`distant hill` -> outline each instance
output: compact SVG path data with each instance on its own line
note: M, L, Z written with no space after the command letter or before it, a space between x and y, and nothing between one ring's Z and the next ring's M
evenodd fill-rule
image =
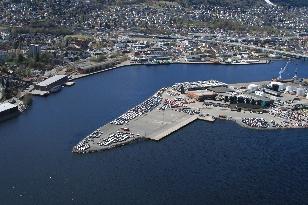
M265 0L169 0L169 2L176 2L181 4L182 5L188 5L186 6L193 5L203 4L219 6L240 7L249 7L253 5L263 5L267 4ZM295 6L297 7L308 6L308 0L271 0L274 4L288 6ZM159 2L159 0L112 0L114 1L108 0L96 0L98 1L111 3L122 4L140 3Z
M259 5L264 4L264 0L179 0L181 1L185 4L191 5L204 4L222 6L239 7L245 7L253 5Z
M304 6L308 7L308 0L270 0L274 3L279 5L290 6L302 7Z
M102 3L105 4L114 4L118 5L131 4L145 3L158 2L175 2L185 6L198 5L202 4L207 5L219 6L240 7L248 7L267 4L265 0L0 0L0 4L2 1L5 2L18 3L25 2L29 2L33 3L43 1L41 2L57 3L61 2L62 3L70 3L75 1L96 2ZM277 5L290 6L302 7L304 6L308 7L308 0L269 0L273 3Z
M257 4L261 5L263 3L264 5L264 0L168 0L164 1L156 0L116 0L112 1L108 0L97 0L97 1L120 5L121 4L143 3L165 2L175 2L185 6L198 5L203 4L207 5L224 6L239 7L243 6L244 7L253 5L257 5Z
M177 2L181 2L189 4L206 4L217 5L224 6L222 5L236 6L240 7L242 6L244 7L254 5L259 5L267 3L264 1L266 0L180 0ZM308 6L308 0L269 0L273 3L277 5L290 6L302 7L303 6Z
M248 7L269 4L264 0L0 0L0 4L2 1L5 2L10 2L14 3L29 2L33 3L37 2L62 3L71 3L75 1L96 2L102 3L105 4L114 4L118 5L131 4L145 3L162 2L175 2L185 6L198 5L202 4L207 5L219 6L238 7ZM290 6L301 7L305 6L308 7L308 0L269 0L273 3L277 5Z

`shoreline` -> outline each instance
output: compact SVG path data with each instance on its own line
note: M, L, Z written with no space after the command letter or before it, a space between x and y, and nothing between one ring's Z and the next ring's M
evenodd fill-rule
M221 63L217 63L209 61L201 62L182 62L162 63L158 64L138 63L131 63L127 61L112 67L102 70L100 70L93 72L85 74L72 75L70 79L71 80L76 80L90 76L104 72L105 72L121 68L129 67L134 66L147 66L174 65L178 64L185 65L202 65L202 64L206 65L210 64L211 65L222 65L231 66L258 65L267 64L271 63L272 60L270 59L262 59L259 61L267 61L265 62L260 62L254 63L254 62L247 64L235 64Z
M231 107L231 103L228 107L223 106L220 101L207 102L194 100L190 95L179 90L183 84L177 83L172 86L160 89L152 96L129 110L109 123L102 126L87 136L76 145L71 152L79 154L108 150L112 148L129 144L133 141L140 139L148 139L154 141L159 141L197 120L201 120L209 122L213 122L217 119L232 121L244 128L259 130L270 130L289 129L308 128L308 121L306 120L303 125L301 121L289 120L288 124L284 119L276 116L272 107L264 108L264 112L259 112L260 108L256 111L239 110L234 111ZM219 81L211 80L209 81L198 81L198 83L206 88L217 87L222 87L227 86L223 89L229 89L228 86L242 87L243 84L249 85L249 83L232 84L228 85ZM262 81L257 82L260 86L269 83L269 81ZM188 82L189 86L195 86L197 82ZM214 103L218 103L222 106L218 106Z
M132 139L128 141L117 144L112 145L99 150L86 150L81 152L75 151L74 150L71 152L77 155L88 154L98 153L101 152L110 151L113 149L117 148L121 148L123 146L130 145L134 143L145 142L149 141L158 143L160 142L169 136L197 121L205 121L214 123L214 122L201 119L202 118L197 117L197 118L179 128L175 129L171 131L166 135L164 135L158 139L152 139L145 137L141 137ZM218 120L222 120L237 124L240 127L245 129L249 129L257 131L272 131L279 130L298 129L306 129L308 128L300 127L293 127L295 128L290 127L270 128L261 128L251 127L244 124L235 120L225 119L220 119Z
M86 74L73 75L69 75L69 81L72 81L87 77L105 72L111 71L117 69L135 66L154 66L179 64L186 65L198 65L203 64L208 65L206 64L215 65L228 65L233 66L252 65L267 64L272 62L273 61L282 61L286 59L261 59L261 63L240 64L228 64L216 63L208 61L204 62L175 62L171 63L153 64L131 63L130 61L126 61L119 64L110 68L109 68L102 70L98 70L98 71ZM45 92L38 91L38 93L32 92L33 91L26 90L26 92L23 91L22 93L28 93L32 94L36 96L45 97L47 96ZM2 120L1 122L2 122L6 120Z

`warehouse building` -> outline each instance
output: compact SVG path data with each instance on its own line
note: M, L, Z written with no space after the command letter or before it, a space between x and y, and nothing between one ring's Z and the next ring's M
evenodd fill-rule
M205 100L215 100L215 98L217 95L216 93L211 91L205 90L197 90L195 91L189 91L187 92L187 96L200 102L203 102Z
M242 108L244 104L255 105L259 106L263 108L267 108L271 105L272 105L274 101L266 97L265 97L254 95L250 94L252 95L224 95L224 100L225 102L229 102L231 104L240 104ZM251 107L254 108L255 110L255 107ZM250 107L249 105L248 107Z
M224 86L218 86L206 88L209 90L216 93L224 93L233 92L233 90L227 87L229 86L226 85L222 85Z
M85 62L81 62L76 65L76 66L81 74L86 74L109 69L120 63L120 61L118 60L111 60L113 61L109 61L98 63L90 62L90 61Z
M19 114L18 106L10 103L4 103L0 104L0 121L2 121L10 118Z
M35 85L35 89L42 91L49 91L53 88L60 86L61 86L67 82L68 80L68 76L66 75L56 75L43 81Z
M264 89L264 93L277 97L280 97L281 96L281 92L279 92L272 90L268 89Z

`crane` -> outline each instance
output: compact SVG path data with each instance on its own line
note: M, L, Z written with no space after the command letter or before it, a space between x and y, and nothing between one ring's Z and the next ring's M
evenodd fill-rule
M282 67L279 73L279 75L277 79L280 80L282 79L282 75L285 71L286 70L288 65L290 62L289 60L283 68Z
M298 77L298 68L295 69L295 74L294 74L293 78L295 81Z

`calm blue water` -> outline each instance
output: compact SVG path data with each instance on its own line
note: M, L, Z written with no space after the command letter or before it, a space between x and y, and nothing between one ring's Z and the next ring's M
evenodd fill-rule
M195 65L171 65L155 67L138 66L120 69L79 80L76 85L48 98L35 98L31 109L17 118L0 124L0 205L39 204L49 205L60 204L308 204L308 130L258 131L242 128L230 122L218 121L213 124L198 121L177 132L160 142L143 141L110 151L86 155L75 155L71 153L72 147L86 135L103 124L108 122L151 95L161 87L184 81L215 79L229 83L236 82L267 80L277 76L279 69L286 63L278 61L269 65L241 66ZM308 77L308 62L297 61L291 64L284 76L293 77L295 67L299 67L299 76Z

